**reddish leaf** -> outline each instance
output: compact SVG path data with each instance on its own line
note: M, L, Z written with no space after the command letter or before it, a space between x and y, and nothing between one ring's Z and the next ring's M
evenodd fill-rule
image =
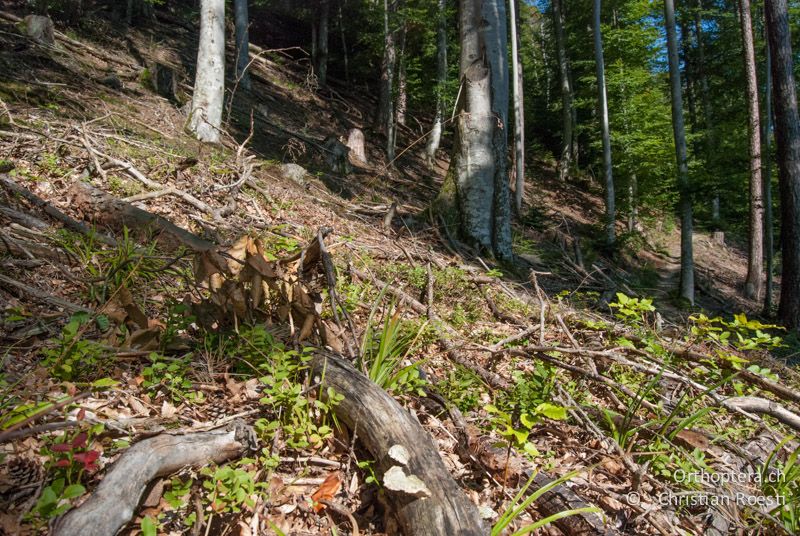
M326 478L320 486L318 490L312 494L311 498L314 503L313 508L315 512L319 512L325 509L325 505L319 503L320 500L332 500L341 487L342 484L339 472L337 471L332 471Z
M72 450L72 446L66 443L58 443L51 446L50 449L51 450L55 452L68 452Z
M70 463L71 462L67 459L60 459L62 460L58 460L55 465L58 467L69 467Z
M88 436L86 432L82 432L75 436L71 443L72 448L79 448L85 446L87 442Z

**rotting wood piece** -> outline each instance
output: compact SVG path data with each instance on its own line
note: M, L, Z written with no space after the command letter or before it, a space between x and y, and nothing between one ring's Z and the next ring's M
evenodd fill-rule
M170 474L186 466L200 466L211 462L220 463L241 456L254 447L255 432L241 421L235 421L225 428L206 432L181 434L162 434L142 441L129 448L114 464L92 495L80 506L70 511L56 523L52 533L56 536L106 536L116 534L119 529L132 518L147 484L156 477Z
M70 230L87 235L93 232L93 229L83 223L73 219L62 212L54 206L22 186L5 174L0 174L0 184L9 191L25 199L35 207L40 209ZM100 241L108 245L116 245L116 240L101 233L95 233L96 238Z
M83 213L85 217L96 224L107 226L116 229L126 227L142 231L150 229L159 233L161 241L173 246L184 246L196 252L203 252L211 250L215 246L212 242L205 240L159 216L138 208L114 197L81 181L77 181L73 183L71 194L75 208Z
M459 487L450 475L429 435L416 420L389 395L355 369L346 360L328 353L318 352L312 361L312 373L322 379L323 387L331 387L345 398L332 409L339 419L357 432L358 438L375 459L381 474L400 464L388 455L389 449L397 444L403 446L411 455L403 471L419 478L430 493L430 497L419 497L402 492L387 490L387 496L406 536L435 536L448 535L471 536L485 535L487 531L476 507Z

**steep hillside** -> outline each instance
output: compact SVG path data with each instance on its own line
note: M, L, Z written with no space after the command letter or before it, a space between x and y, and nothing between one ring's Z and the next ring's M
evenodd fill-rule
M157 9L155 20L126 29L100 11L78 28L58 28L55 45L42 45L24 35L22 2L0 14L0 333L3 360L0 378L1 534L88 533L121 524L124 534L407 534L426 515L442 524L427 528L435 535L451 520L477 520L464 534L504 533L546 520L548 534L664 534L791 533L799 529L795 434L800 430L800 375L774 356L782 352L779 330L735 313L759 310L739 297L745 263L742 252L696 233L701 294L697 311L684 311L674 304L676 231L653 222L611 258L596 243L602 209L597 183L557 182L551 162L533 162L525 196L526 211L515 224L516 265L503 267L476 255L429 210L447 168L446 145L433 172L423 159L424 125L400 130L398 158L386 163L380 136L370 129L375 102L365 88L332 80L324 90L315 86L306 54L266 21L257 34L278 36L253 47L253 89L245 93L230 79L223 145L203 146L184 133L185 103L190 99L196 36L186 14ZM355 127L365 133L367 162L335 154ZM159 68L176 76L169 99L156 92Z

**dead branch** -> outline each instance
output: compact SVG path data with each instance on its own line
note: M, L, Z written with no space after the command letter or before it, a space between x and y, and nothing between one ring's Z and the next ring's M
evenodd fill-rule
M123 226L141 231L150 230L159 231L161 240L165 240L173 245L186 247L196 252L204 252L213 248L214 244L205 240L159 216L143 210L107 194L83 182L77 181L73 183L72 192L74 204L89 220L99 224L119 229Z
M14 289L38 300L63 309L69 312L91 312L91 310L82 306L69 302L40 289L32 287L11 278L3 274L0 274L0 283L6 286Z
M800 432L800 416L787 409L776 402L757 397L744 396L731 398L724 400L721 405L727 409L735 411L768 415L775 418L784 424Z
M211 462L218 463L240 456L253 447L255 432L240 420L223 429L208 432L177 434L163 434L142 441L129 448L113 465L93 494L80 506L72 510L56 523L52 534L59 536L107 536L116 533L133 515L147 484L156 477L170 474L186 466L200 466Z
M446 534L469 536L487 534L478 510L452 478L429 435L414 418L388 394L361 374L344 359L329 354L317 353L312 362L312 374L323 379L323 387L331 387L345 398L332 408L339 419L353 429L357 426L359 439L374 458L381 473L386 474L389 470L415 476L423 483L418 492L394 491L385 486L389 500L405 534L419 536L440 536ZM389 456L389 449L397 445L403 446L410 455L406 464L402 464Z
M18 184L6 174L0 174L0 184L11 192L22 197L34 206L42 210L51 217L62 224L67 228L85 235L91 235L95 237L100 241L107 245L116 245L116 240L104 234L97 232L89 226L66 215L54 206Z

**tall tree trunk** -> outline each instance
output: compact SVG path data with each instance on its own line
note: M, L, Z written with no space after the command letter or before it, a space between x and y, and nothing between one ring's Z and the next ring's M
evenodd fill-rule
M788 327L794 329L800 328L800 118L798 114L796 89L794 76L787 0L770 0L764 3L769 42L772 56L771 66L775 128L781 207L781 247L782 257L781 294L778 312L779 320Z
M665 0L665 20L667 40L673 130L678 174L677 180L679 191L679 210L681 222L681 269L679 293L681 298L686 299L690 304L694 304L694 281L692 203L688 172L687 152L683 113L683 107L681 91L681 82L675 21L674 0Z
M750 162L750 215L748 271L745 286L745 295L751 299L760 299L763 288L763 214L761 152L759 100L750 6L750 0L739 0L740 19L742 38L744 67L746 76L747 100L749 119L748 123Z
M396 12L398 0L383 0L384 13L384 52L382 61L378 109L376 126L378 130L386 135L386 153L389 161L394 160L395 150L395 130L393 104L393 88L394 70L396 62L396 47L394 30L390 26L390 18Z
M318 19L316 36L317 42L314 48L315 53L314 60L314 69L318 82L320 86L325 86L327 82L327 69L329 50L329 22L330 0L320 0L317 13Z
M517 213L521 215L525 180L524 118L522 78L522 69L519 54L519 40L518 31L519 25L517 0L509 0L510 15L512 72L514 127L514 153L515 175L515 191L514 202Z
M345 74L345 81L349 84L350 80L349 75L349 66L348 49L345 36L345 31L343 19L342 10L345 0L341 0L338 6L338 18L342 48L344 68Z
M601 0L594 0L594 42L596 69L596 75L598 87L598 106L600 114L602 137L605 190L606 220L606 244L613 247L615 241L615 223L616 217L614 184L612 170L611 142L610 138L609 121L605 76L601 24Z
M432 169L435 163L436 153L439 147L443 128L444 104L443 94L445 90L447 78L447 19L446 14L447 4L447 0L438 0L437 50L437 77L436 100L436 113L429 137L426 149L426 158L428 167Z
M572 166L573 150L573 94L563 26L563 19L562 0L552 0L552 6L555 36L561 89L562 111L562 135L561 152L558 169L560 179L565 180L568 176Z
M696 0L696 6L694 12L694 31L696 39L697 53L697 60L695 64L697 77L700 84L700 97L704 124L703 143L705 166L708 173L713 169L716 152L716 135L713 122L713 110L710 96L708 78L707 73L703 24L701 12L703 8L703 0ZM713 225L718 229L720 225L719 210L719 185L714 181L713 201L717 206L716 216L712 217Z
M235 0L234 4L235 14L235 30L236 52L237 63L236 68L236 74L239 86L246 90L250 90L251 86L250 77L247 68L249 64L249 27L248 0Z
M396 115L396 120L397 124L406 125L406 118L408 98L407 93L406 65L407 61L406 54L406 40L407 24L404 19L400 32L397 86L398 90L397 94Z
M465 239L482 250L492 252L498 259L507 260L512 258L510 219L511 211L507 168L507 124L509 89L505 0L460 0L459 31L461 46L460 72L462 88L457 107L454 147L449 171L439 196L439 206L452 223L456 225Z
M763 155L764 165L763 183L764 189L764 202L765 206L764 215L765 241L766 287L765 292L764 311L768 316L772 314L773 300L774 240L773 207L772 195L771 162L772 115L771 88L772 83L771 62L771 54L768 42L765 48L765 93L764 106L765 110L764 145L764 151Z
M209 143L219 143L224 94L225 58L225 37L224 33L225 15L225 0L202 0L201 5L200 39L199 40L195 80L191 112L187 126L196 136L198 140Z

